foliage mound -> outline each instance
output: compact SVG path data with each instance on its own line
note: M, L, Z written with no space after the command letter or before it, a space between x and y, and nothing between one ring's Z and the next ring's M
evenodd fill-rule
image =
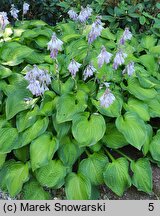
M155 34L147 35L143 34L139 35L133 34L124 39L124 29L117 28L116 34L112 33L108 27L103 27L99 17L91 16L85 24L74 21L62 22L53 27L40 20L24 21L16 21L14 28L9 25L1 32L0 55L0 178L0 189L9 191L12 198L22 191L23 199L50 199L50 194L44 189L48 188L57 189L64 185L67 199L97 199L99 195L98 186L104 184L119 196L123 195L124 191L133 185L139 190L148 193L152 193L152 175L150 161L160 164L160 134L159 125L154 124L154 118L160 118L160 81L159 64L160 44ZM46 76L42 81L42 85L40 89L35 84L40 81L40 75L36 75L35 82L29 82L28 75L33 69ZM124 154L123 149L126 145L139 151L139 158L135 160ZM98 23L100 30L100 34L93 38L93 21ZM51 56L47 49L47 45L51 39L58 41L58 47L50 46ZM109 59L103 61L102 51L109 53ZM116 62L117 54L120 55L120 61Z

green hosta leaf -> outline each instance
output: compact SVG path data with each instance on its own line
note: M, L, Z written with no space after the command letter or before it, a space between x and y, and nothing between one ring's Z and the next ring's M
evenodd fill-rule
M29 171L28 164L24 164L20 162L16 162L11 164L8 166L8 169L6 177L6 185L10 195L13 197L16 196L21 190L24 182L25 183L29 178Z
M52 115L53 124L55 129L57 133L57 137L61 139L62 138L67 135L71 127L71 122L67 122L61 123L58 124L56 119L56 115Z
M98 153L93 153L92 155L88 155L90 156L86 159L83 159L80 164L78 172L81 173L88 178L93 185L100 185L104 183L103 177L103 173L105 165L108 163L108 159L104 154Z
M66 195L68 200L89 200L91 197L91 184L87 177L86 177L80 173L79 174L73 173L71 173L67 176L66 181L65 189Z
M160 130L158 130L156 134L153 138L150 144L150 152L154 160L160 161Z
M149 50L150 50L150 48L154 47L154 46L156 43L157 39L152 35L149 35L142 37L141 43L143 47Z
M152 191L152 170L149 162L148 159L144 158L140 158L139 160L135 162L133 160L131 163L131 168L133 172L133 176L132 179L133 185L137 187L138 190L148 193L151 193Z
M127 90L133 95L137 98L143 101L148 100L155 98L158 93L157 92L154 88L143 88L140 84L137 78L130 78L128 81L128 85Z
M106 131L104 137L102 138L102 142L105 143L106 146L113 149L117 149L122 147L128 145L128 143L125 138L123 134L119 132L115 126L115 124L109 123L106 125Z
M78 158L84 150L84 149L79 147L78 143L74 140L69 138L70 137L64 137L64 138L60 140L60 148L58 150L58 155L60 159L63 163L64 165L68 167L73 165ZM69 151L69 155L68 153Z
M25 61L30 64L40 64L45 62L45 56L47 56L43 53L39 53L33 50L30 55L29 55L25 57Z
M155 54L159 55L160 51L160 45L156 46L154 46L150 48L150 51L151 53L157 55Z
M127 112L123 115L125 116L121 116L116 119L116 126L118 130L122 133L128 142L136 148L140 150L142 146L143 146L147 136L147 131L146 126L143 120L139 118L139 117L136 113L132 112Z
M8 68L1 65L0 66L0 79L6 78L7 77L11 75L12 73L12 71Z
M31 54L33 50L30 48L26 46L20 44L16 42L7 42L2 48L1 53L0 51L2 60L4 60L3 64L10 66L14 66L18 65L23 62L25 58Z
M19 137L19 141L15 147L15 149L18 148L22 147L30 143L36 138L45 132L48 126L49 121L47 117L43 118L40 118L35 122L33 126L30 127L23 132L21 132Z
M13 150L16 144L16 142L18 138L18 133L16 128L1 128L0 131L0 153L8 153L12 151L10 150Z
M151 139L152 141L153 130L151 125L147 124L146 126L147 134L146 139L143 146L142 151L144 155L145 156L148 152L150 147Z
M43 98L40 108L40 112L42 115L51 116L53 114L53 110L55 109L54 99L55 95L56 94L51 91L46 91L43 96Z
M26 102L25 99L25 98L29 98L31 95L31 93L26 89L27 85L28 84L24 81L20 83L18 83L14 86L13 87L13 91L10 92L7 96L8 96L6 102L6 116L7 120L11 119L13 117L18 113L21 111L28 109L31 105L31 104Z
M128 170L129 165L127 160L124 158L120 158L110 163L108 163L105 168L103 173L104 177L105 184L115 193L119 196L122 196L125 190L129 188L131 185L131 179L129 175Z
M50 162L53 157L54 154L57 150L59 146L59 144L57 140L50 134L44 133L46 134L43 134L33 141L30 146L30 154L32 170L36 170L36 169L46 165Z
M80 91L76 94L78 95L70 94L65 94L60 97L59 98L57 102L57 111L56 118L58 123L62 123L67 121L71 121L76 113L82 112L87 108L87 104L86 103L87 99L86 94L82 91Z
M97 108L99 112L103 115L111 117L118 117L120 115L122 107L123 101L119 93L113 93L115 96L116 100L107 108L101 106L99 101L96 100L92 99L92 101L93 105ZM99 99L102 95L104 92L105 91L100 91L97 96L97 99L100 100Z
M3 165L5 161L7 154L4 154L0 153L0 170Z
M41 48L43 48L47 47L47 43L50 41L44 36L38 36L35 40L36 44Z
M83 113L82 113L75 115L75 117L73 119L72 129L72 133L74 137L81 146L88 146L96 144L104 135L106 128L105 121L102 115L95 113L91 115L87 112Z
M155 98L146 102L149 108L149 112L151 117L153 118L158 117L160 117L160 97L155 97Z
M1 169L0 170L0 189L4 191L7 191L6 183L6 179L8 170L8 168L10 165L15 163L15 161L13 160L7 160L3 165Z
M21 132L30 127L35 123L38 118L37 113L38 115L38 110L39 110L38 106L34 106L36 107L32 110L20 112L16 117L16 125L19 133L20 132Z
M23 200L50 200L51 198L50 194L48 193L50 192L45 191L36 180L31 180L25 184L23 188Z
M130 97L128 101L126 105L125 103L125 110L127 111L136 112L139 116L141 118L145 121L149 121L150 120L149 109L146 103L143 102L137 99L131 98Z
M150 54L146 54L139 57L139 58L141 62L147 69L150 73L150 74L155 75L157 71L158 68L156 67L158 67L154 57L152 57L154 56Z
M38 38L36 37L40 38L37 36L44 36L48 38L49 39L51 38L52 34L53 33L51 29L47 28L42 27L44 28L43 29L38 27L38 28L31 29L27 29L22 35L22 38L27 39L36 38L35 40Z
M13 151L15 156L16 156L17 159L25 163L26 161L27 163L27 159L28 161L30 157L29 152L29 147L28 146L24 146L24 147L17 149Z
M61 89L61 93L63 94L68 93L73 90L75 83L73 78L68 78L66 82L62 84Z
M146 19L145 16L140 16L139 19L140 24L143 25L146 23Z
M37 180L38 180L41 185L44 186L50 187L56 189L61 187L64 183L64 179L66 175L66 168L60 160L51 160L48 165L42 167L35 171Z
M114 34L112 34L109 28L105 28L105 30L104 28L101 34L101 37L104 38L111 40L115 40L116 38Z
M138 79L140 84L143 88L153 88L157 86L157 83L152 80L153 77L149 76L151 77L143 77L142 75L138 75Z
M70 41L78 39L82 37L82 35L78 34L68 34L63 36L62 37L62 41L65 41L63 42L68 43Z
M88 147L90 148L92 152L99 152L103 145L104 144L100 141L98 142L94 145Z

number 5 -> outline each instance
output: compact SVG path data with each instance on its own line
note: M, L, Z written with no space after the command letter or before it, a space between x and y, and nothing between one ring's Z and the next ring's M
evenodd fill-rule
M154 203L149 203L148 208L149 211L153 211L154 209Z

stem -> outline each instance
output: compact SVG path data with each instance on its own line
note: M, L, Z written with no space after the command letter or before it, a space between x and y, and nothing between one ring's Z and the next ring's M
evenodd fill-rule
M85 152L89 158L90 154L90 153L86 148Z
M58 62L57 58L55 58L55 68L56 76L58 81L59 87L59 92L61 95L61 84L59 75Z
M119 150L115 149L114 151L115 151L126 158L128 160L131 162L134 161L132 159L125 154Z
M78 87L77 86L77 80L73 77L75 89L76 92L77 90Z
M88 57L90 50L90 49L92 45L90 43L87 50L87 53L83 61L83 65L85 65L85 63Z
M105 147L104 149L105 151L113 163L115 160L115 159Z

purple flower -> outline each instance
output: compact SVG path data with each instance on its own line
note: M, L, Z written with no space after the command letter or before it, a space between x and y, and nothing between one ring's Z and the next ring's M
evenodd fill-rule
M125 28L125 30L123 34L121 39L120 40L120 44L123 45L124 45L125 41L127 40L131 40L132 36L132 34L129 30L129 28Z
M55 59L58 53L58 51L61 51L62 49L63 42L57 38L55 33L53 33L51 40L52 41L49 41L47 45L48 45L47 49L50 50L51 53L50 54L51 58Z
M91 31L89 32L88 37L88 43L90 44L99 36L100 36L103 29L103 26L101 25L103 25L100 19L100 17L97 17L97 18L93 24L92 25Z
M11 17L12 15L14 19L18 20L18 16L19 10L15 8L14 4L11 5L11 11L10 9Z
M27 14L28 11L30 6L29 4L24 2L23 7L23 15Z
M68 68L68 69L74 79L75 75L76 77L76 74L78 71L81 65L81 64L77 62L73 59L72 60L69 65Z
M82 23L86 22L86 20L90 17L93 10L92 11L92 7L91 9L88 5L86 8L81 7L81 11L78 17L78 20Z
M47 71L45 70L43 70L39 69L35 64L33 68L33 69L27 72L26 76L24 77L28 82L29 80L29 84L27 88L28 89L31 91L33 95L40 96L38 95L43 95L43 94L47 89L48 91L48 86L51 82L51 78Z
M129 76L130 76L135 72L134 63L135 62L130 62L125 68L122 72L122 74L127 73L128 75Z
M94 73L96 70L91 63L90 63L85 69L83 73L84 77L84 81L89 77L91 77Z
M70 10L69 9L68 14L70 18L71 19L75 21L77 20L78 16L78 15L74 10Z
M0 26L1 30L4 30L7 24L9 24L8 17L7 18L7 13L5 12L0 12Z
M121 50L117 52L115 57L114 60L113 67L116 71L118 67L118 66L123 64L125 60L125 59L127 56L127 54L123 52L121 51L123 50Z
M115 101L115 97L111 92L109 88L107 88L103 95L100 97L99 102L100 100L100 105L103 107L107 108Z
M103 66L104 62L107 64L109 63L112 56L112 54L106 51L106 49L103 45L100 53L98 56L98 66L101 67Z

